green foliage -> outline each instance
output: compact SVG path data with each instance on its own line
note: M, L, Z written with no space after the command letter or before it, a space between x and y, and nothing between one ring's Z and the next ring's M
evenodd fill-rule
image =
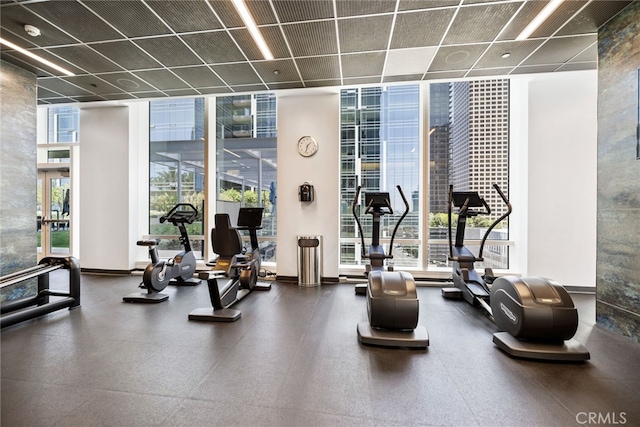
M157 215L161 215L169 211L177 202L177 193L173 192L166 192L156 195L152 196L150 202L150 209L152 213Z

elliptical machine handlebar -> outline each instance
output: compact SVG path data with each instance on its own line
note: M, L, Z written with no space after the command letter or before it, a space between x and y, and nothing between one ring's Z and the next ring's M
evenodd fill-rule
M366 245L364 239L364 234L361 223L356 212L356 208L358 204L359 197L361 186L358 186L352 203L352 213L355 219L359 232L361 240L361 256L363 259L369 257L366 253L365 247Z
M507 207L507 211L495 221L492 223L485 233L481 241L478 258L482 259L482 255L485 243L491 231L501 222L509 216L512 212L512 206L508 199L504 193L498 185L499 184L494 183L493 186L495 190L496 190Z
M352 213L355 219L361 239L361 254L362 258L369 258L369 255L367 254L365 249L366 245L364 238L364 234L362 226L356 211L356 208L358 204L359 196L361 190L361 186L358 186L352 203ZM393 248L393 243L399 226L409 212L410 208L409 204L402 190L400 184L396 186L401 196L405 207L405 211L397 222L394 228L390 242L389 250L389 254L384 257L386 258L393 258L392 252ZM384 212L381 214L393 214L393 210L387 198L386 201L388 212ZM367 214L372 212L371 207L373 200L372 199L364 212Z
M409 212L410 207L408 202L399 184L396 187L400 194L405 205L405 210L403 214L397 222L394 228L390 242L388 258L392 258L393 244L397 230L398 230L399 226Z

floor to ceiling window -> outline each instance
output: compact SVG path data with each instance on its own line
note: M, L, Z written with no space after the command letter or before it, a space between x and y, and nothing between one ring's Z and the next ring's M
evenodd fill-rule
M172 256L176 252L183 249L178 239L178 228L169 223L160 223L159 219L178 203L191 203L199 211L198 220L186 226L196 256L202 257L202 246L205 232L203 228L204 192L204 131L205 111L203 98L191 98L150 101L150 130L149 207L149 236L162 238L159 250L160 256Z
M360 237L351 212L352 202L358 185L362 185L362 192L386 191L390 193L394 214L383 216L380 234L386 253L393 229L404 208L395 186L400 184L409 202L410 210L397 233L393 251L393 265L420 270L448 268L447 208L450 184L457 191L478 191L491 207L492 213L487 217L478 217L468 222L465 239L468 247L477 254L479 242L491 222L505 212L506 208L492 186L497 183L508 195L509 169L509 80L487 80L379 87L350 88L341 90L341 199L340 266L365 265L367 261L361 259ZM508 221L504 221L491 232L484 253L484 265L501 269L508 269ZM361 215L366 246L371 238L371 215ZM421 91L426 91L425 102L422 106ZM363 206L364 197L361 193L358 205ZM429 114L422 115L423 107ZM423 136L420 129L426 129Z
M506 212L506 206L492 186L496 183L507 195L509 179L509 79L496 79L429 84L429 252L429 266L448 266L447 213L449 185L453 185L455 191L476 191L488 202L492 215L475 217L468 220L465 235L465 245L477 255L479 248L479 243L492 221ZM490 234L483 253L484 261L479 266L508 269L508 219L498 225ZM453 230L455 240L455 222Z
M237 213L240 207L264 207L262 229L258 231L259 243L263 261L276 262L277 177L276 98L274 94L224 96L216 98L216 190L217 212L228 212L233 226L237 218Z
M420 218L422 214L420 206L420 167L421 163L420 134L420 85L407 85L406 86L368 87L341 90L341 201L340 264L344 266L366 264L366 260L361 259L361 245L357 227L351 209L357 186L362 186L358 204L363 207L366 192L388 192L394 213L382 217L380 228L380 238L386 252L396 224L406 209L396 186L400 185L410 205L409 213L398 230L393 250L393 264L402 267L418 267ZM359 209L366 245L370 244L372 232L372 217L364 214L364 209Z

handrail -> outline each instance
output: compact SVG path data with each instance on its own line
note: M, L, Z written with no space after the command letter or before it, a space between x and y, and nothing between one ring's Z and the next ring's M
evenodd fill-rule
M501 216L495 221L491 225L487 230L484 235L481 241L478 258L482 258L482 255L485 244L490 232L502 221L509 216L512 212L512 206L507 198L498 185L498 184L494 183L493 186L500 196L503 201L507 206L507 212Z
M368 256L365 249L366 245L364 238L364 234L362 226L360 221L356 212L356 207L358 203L358 200L361 189L361 186L358 186L353 200L352 207L352 213L356 221L358 228L360 236L361 242L361 257L366 259Z
M405 205L405 211L396 224L393 231L390 243L389 250L389 254L386 258L393 258L392 252L393 250L393 244L397 230L398 230L399 226L409 212L410 209L409 204L402 190L400 185L397 185L397 188L402 198Z

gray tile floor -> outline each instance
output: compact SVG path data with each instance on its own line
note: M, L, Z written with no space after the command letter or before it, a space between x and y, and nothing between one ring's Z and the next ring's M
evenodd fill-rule
M421 323L427 328L432 342L428 350L396 350L361 346L357 341L356 324L366 319L365 298L355 295L351 285L337 284L305 289L289 283L274 283L271 292L255 292L237 306L243 317L233 324L189 322L186 315L195 308L208 306L207 286L168 288L169 301L151 305L122 303L122 296L135 291L140 277L83 276L82 308L70 312L65 310L1 330L1 426L362 426L452 425L457 426L569 426L585 424L589 421L640 426L640 345L595 326L594 295L573 294L582 318L576 338L590 350L592 359L584 364L560 364L511 359L496 348L490 339L495 327L481 311L461 301L443 301L438 288L419 288Z

